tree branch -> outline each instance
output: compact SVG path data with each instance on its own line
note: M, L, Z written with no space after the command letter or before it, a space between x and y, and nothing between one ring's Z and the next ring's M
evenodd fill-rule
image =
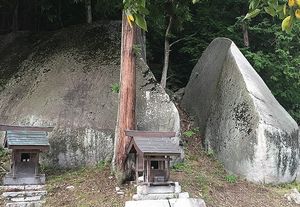
M171 47L181 41L187 39L196 35L198 33L196 32L190 35L179 39L171 43L170 46Z

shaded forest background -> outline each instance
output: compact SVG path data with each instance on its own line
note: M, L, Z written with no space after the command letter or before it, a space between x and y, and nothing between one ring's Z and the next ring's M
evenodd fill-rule
M146 17L148 24L148 30L146 34L147 46L147 61L159 81L160 79L164 58L164 49L165 31L171 14L173 18L173 25L167 39L171 42L177 42L171 47L170 58L170 63L167 82L167 88L174 92L183 87L187 84L191 71L204 50L213 39L220 36L232 39L238 46L264 80L276 98L288 111L300 125L300 27L299 22L294 28L291 35L281 31L281 20L262 14L250 22L241 21L248 10L248 1L242 0L228 0L224 1L214 0L203 0L196 4L192 4L190 0L152 0L147 2L150 15ZM57 30L72 25L85 24L87 20L87 5L91 4L91 10L93 21L106 20L121 20L122 1L117 0L0 0L0 34L23 31L27 31L36 33ZM249 46L245 46L244 37L245 32L248 32Z

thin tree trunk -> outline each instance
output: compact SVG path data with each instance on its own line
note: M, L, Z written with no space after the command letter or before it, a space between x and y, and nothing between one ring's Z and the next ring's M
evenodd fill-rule
M12 26L12 30L13 32L17 32L19 27L18 19L19 17L18 18L19 14L18 16L19 12L19 0L16 0L16 3L13 16Z
M128 145L130 141L129 137L125 137L125 129L135 129L135 116L136 94L136 80L135 59L134 55L133 46L135 43L135 37L136 33L134 24L132 28L127 21L125 14L123 12L122 25L122 32L121 55L121 60L120 83L119 105L118 120L118 125L117 123L118 131L116 139L115 137L116 142L115 159L116 159L115 163L118 171L122 173L122 177L118 179L124 179L125 163L127 157L126 152Z
M90 24L92 23L92 5L91 0L85 0L86 12L87 23Z
M58 5L58 15L60 27L63 28L64 27L62 19L62 0L59 0Z
M140 28L136 28L136 42L139 46L140 44L141 50L141 56L145 62L145 63L147 62L146 59L146 36L144 31Z
M249 47L249 40L248 31L248 27L247 23L243 22L242 24L243 34L244 45L247 47Z
M165 89L166 87L167 75L169 64L170 47L169 38L171 28L173 19L172 15L171 17L170 15L169 20L168 27L167 27L165 35L165 39L164 56L164 63L162 72L161 81L161 86Z

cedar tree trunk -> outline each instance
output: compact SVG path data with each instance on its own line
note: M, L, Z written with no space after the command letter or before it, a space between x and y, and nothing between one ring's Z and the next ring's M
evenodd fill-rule
M121 53L121 60L120 83L119 106L118 117L118 121L117 125L116 136L115 163L118 171L122 173L122 179L124 179L125 167L125 163L127 156L126 151L131 138L125 136L125 129L135 129L135 116L136 94L136 77L135 58L133 48L134 43L135 45L135 38L136 34L135 29L135 25L130 26L128 22L125 14L123 12L122 25L122 30Z

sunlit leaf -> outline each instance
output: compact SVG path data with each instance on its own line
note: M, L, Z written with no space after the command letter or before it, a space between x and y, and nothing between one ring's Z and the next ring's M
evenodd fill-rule
M244 19L249 19L253 18L259 14L261 10L260 9L256 9L254 10L249 13L248 12Z

